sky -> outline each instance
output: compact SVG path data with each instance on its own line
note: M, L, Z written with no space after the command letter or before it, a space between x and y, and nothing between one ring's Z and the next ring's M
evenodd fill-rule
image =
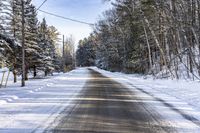
M99 18L103 11L110 8L110 6L108 3L104 3L103 0L47 0L47 2L41 7L41 11L42 10L62 16L90 23L95 23ZM52 25L55 26L62 35L68 36L72 35L75 40L76 44L76 46L79 40L89 36L89 35L92 31L92 27L82 24L65 20L61 18L57 18L53 16L48 15L38 11L38 17L40 21L45 17L46 20L48 25ZM44 0L32 0L32 3L37 7L39 7Z

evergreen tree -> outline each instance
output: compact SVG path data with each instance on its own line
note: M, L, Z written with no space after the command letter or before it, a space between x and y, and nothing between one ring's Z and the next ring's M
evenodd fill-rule
M37 74L36 70L38 66L42 63L41 56L40 52L42 51L38 44L38 23L36 10L34 6L29 3L26 7L26 13L27 19L26 23L25 35L26 53L26 74L28 74L28 70L32 68L32 69L34 72L34 78ZM26 78L27 80L27 75Z
M200 1L186 0L171 0L167 1L157 0L117 0L112 2L113 6L112 10L104 12L104 18L97 23L94 33L96 34L98 47L97 50L97 66L110 70L117 70L126 72L141 73L150 73L160 77L167 77L178 78L182 76L186 77L186 74L181 72L182 69L185 69L188 78L192 77L198 79L197 72L200 76L200 61L198 56L200 52L199 41L200 17L199 13L200 5ZM118 64L124 64L122 65L116 65Z
M76 53L77 65L80 66L93 66L95 65L96 53L96 46L93 39L93 36L90 36L87 40L85 37L85 39L80 41L79 44L78 49Z
M54 43L54 39L50 37L51 33L49 31L48 26L45 19L43 19L43 20L39 27L39 45L42 50L43 50L42 53L43 66L42 68L45 72L46 77L47 75L47 74L52 72L53 71L55 67L53 63L56 54L55 53L56 49Z
M52 72L55 67L58 71L60 68L60 56L56 53L58 37L59 33L58 33L56 28L52 26L47 26L45 19L40 25L38 22L35 6L31 4L31 0L24 0L24 18L25 22L24 26L25 28L24 32L25 36L25 41L26 73L26 79L28 79L28 72L33 71L35 77L37 74L37 70L41 70L45 71L45 75L50 72ZM22 59L21 57L22 53L21 47L22 37L22 5L21 0L0 0L0 52L1 62L6 61L7 66L11 67L14 75L14 82L18 81L17 80L17 73L21 73L21 69Z

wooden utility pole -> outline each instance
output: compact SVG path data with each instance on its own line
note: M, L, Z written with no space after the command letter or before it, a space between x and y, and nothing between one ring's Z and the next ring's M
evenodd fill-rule
M22 14L22 22L21 20L22 24L22 30L21 28L22 36L22 75L21 86L24 87L25 85L25 32L24 34L25 30L25 21L24 14L25 16L24 9L24 0L21 0L21 8L22 12L21 10Z
M74 48L74 54L73 52L74 58L74 68L78 67L77 66L77 63L76 60L77 62L76 57L76 53Z
M65 36L63 34L63 72L65 72Z

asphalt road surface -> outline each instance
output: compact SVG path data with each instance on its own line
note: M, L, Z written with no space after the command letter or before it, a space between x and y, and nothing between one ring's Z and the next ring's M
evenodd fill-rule
M170 123L164 122L163 124L163 119L161 115L155 111L145 103L139 101L143 100L127 88L111 79L103 76L99 73L93 70L89 70L90 72L90 78L85 85L82 91L78 97L78 99L74 100L74 104L70 114L68 110L65 117L65 114L60 122L51 132L58 133L161 133L166 132L173 133L177 131Z

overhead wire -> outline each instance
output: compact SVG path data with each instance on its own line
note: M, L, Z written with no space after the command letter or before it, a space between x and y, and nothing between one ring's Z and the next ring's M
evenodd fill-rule
M91 26L94 26L94 24L82 21L74 19L69 18L62 16L52 13L39 9L48 1L46 0L44 0L41 4L37 9L36 11L39 11L52 16L61 18L67 20L79 23L84 24Z
M37 12L47 1L48 0L44 0L42 4L37 8Z
M52 13L39 9L37 10L39 11L49 15L60 18L70 21L72 21L78 23L85 24L90 26L94 26L94 24L82 21L70 18L59 15Z

